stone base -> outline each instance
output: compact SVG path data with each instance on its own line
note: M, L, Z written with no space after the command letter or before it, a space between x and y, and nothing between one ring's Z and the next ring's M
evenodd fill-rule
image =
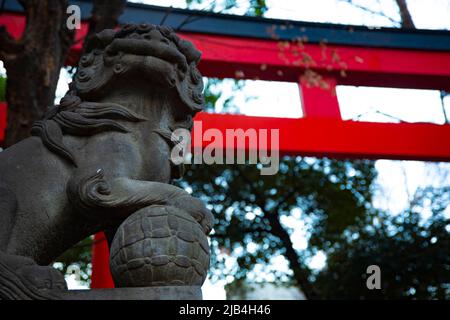
M147 287L125 288L103 289L79 290L70 290L64 293L62 298L66 300L202 300L202 292L200 286L163 286L159 287Z

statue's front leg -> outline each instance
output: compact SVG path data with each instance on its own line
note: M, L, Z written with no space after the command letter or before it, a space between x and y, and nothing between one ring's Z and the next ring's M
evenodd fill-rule
M200 200L191 196L184 190L169 184L147 181L143 181L120 177L108 179L101 170L80 180L72 180L68 191L72 202L78 209L90 218L107 221L117 221L118 228L111 246L111 270L117 287L147 287L160 288L170 286L176 286L183 290L198 290L205 280L209 264L210 254L207 236L211 230L213 217Z
M100 168L97 172L83 176L76 176L69 182L68 189L68 198L80 213L85 214L90 219L94 218L100 221L108 221L121 222L133 213L142 208L153 205L168 205L176 207L186 212L194 218L202 227L206 235L211 231L213 222L213 217L211 213L200 200L189 195L185 190L169 184L149 181L143 181L123 177L107 178Z

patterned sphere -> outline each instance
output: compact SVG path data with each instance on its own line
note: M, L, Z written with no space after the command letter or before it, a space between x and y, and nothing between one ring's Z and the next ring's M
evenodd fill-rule
M112 276L117 287L170 286L168 285L183 286L202 285L206 277L210 259L210 253L207 238L201 227L194 218L178 208L170 206L151 206L137 211L123 222L118 229L111 245L110 264Z

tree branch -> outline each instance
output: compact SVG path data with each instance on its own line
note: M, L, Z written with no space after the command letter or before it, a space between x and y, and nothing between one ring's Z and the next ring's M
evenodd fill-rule
M411 29L415 29L415 26L413 21L409 10L406 3L406 0L396 0L396 2L399 8L399 12L401 17L401 24L402 28Z
M278 212L272 212L272 213L263 211L264 215L268 220L271 227L271 233L280 239L285 249L285 255L287 259L294 274L294 277L296 281L305 295L307 299L318 299L317 293L308 278L309 272L307 268L301 264L299 256L293 246L293 244L289 234L288 233L281 224Z
M125 8L126 0L94 0L93 3L92 14L89 23L88 37L105 29L111 29L115 28L118 24L118 20Z
M349 4L353 6L354 7L369 13L371 14L380 16L387 19L393 23L397 25L401 25L401 22L387 15L380 11L376 11L369 8L365 6L360 5L354 2L352 1L354 0L339 0L341 1Z

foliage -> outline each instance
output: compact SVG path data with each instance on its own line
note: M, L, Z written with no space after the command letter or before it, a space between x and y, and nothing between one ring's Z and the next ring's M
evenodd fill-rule
M235 97L232 93L229 97L224 97L222 92L223 88L224 81L231 81L231 89L233 93L238 92L244 89L246 83L245 80L228 79L224 80L216 78L210 78L204 77L203 80L205 85L204 92L205 102L204 111L209 112L219 112L218 108L219 100L223 97L225 98L222 103L220 112L225 113L239 113L239 107L234 100ZM245 101L248 101L256 97L247 96Z
M371 183L376 175L373 163L367 160L353 161L342 161L296 157L284 157L280 163L280 172L272 176L261 176L258 165L221 165L203 166L191 165L180 185L191 189L194 196L199 197L210 205L217 220L213 237L214 252L228 252L237 258L237 267L230 272L237 279L243 279L258 264L267 264L272 257L286 253L286 243L281 240L276 230L276 220L282 220L292 215L295 210L301 210L301 219L306 222L309 233L309 241L308 252L297 252L297 258L303 265L307 257L319 250L330 248L333 242L339 239L348 226L354 225L358 218L363 218L371 200ZM217 256L212 259L216 271L213 275L217 278L230 275L224 272L221 259ZM286 275L275 272L277 279L286 279ZM290 235L294 230L288 226L282 225Z
M87 285L90 283L91 265L91 251L93 242L92 237L88 237L77 244L68 250L54 261L58 261L53 265L64 274L68 275L72 273L70 269L74 267L79 270L79 279L81 283Z
M401 298L416 299L448 299L450 295L450 260L448 253L450 242L448 231L450 221L445 216L445 211L450 205L450 187L437 189L429 188L419 190L421 197L421 203L396 216L379 212L368 216L342 240L334 244L328 255L327 267L318 276L315 285L320 291L323 299L397 299ZM375 264L381 268L381 290L368 290L366 286L366 267ZM426 202L433 200L431 208L431 216L427 219L421 218Z

